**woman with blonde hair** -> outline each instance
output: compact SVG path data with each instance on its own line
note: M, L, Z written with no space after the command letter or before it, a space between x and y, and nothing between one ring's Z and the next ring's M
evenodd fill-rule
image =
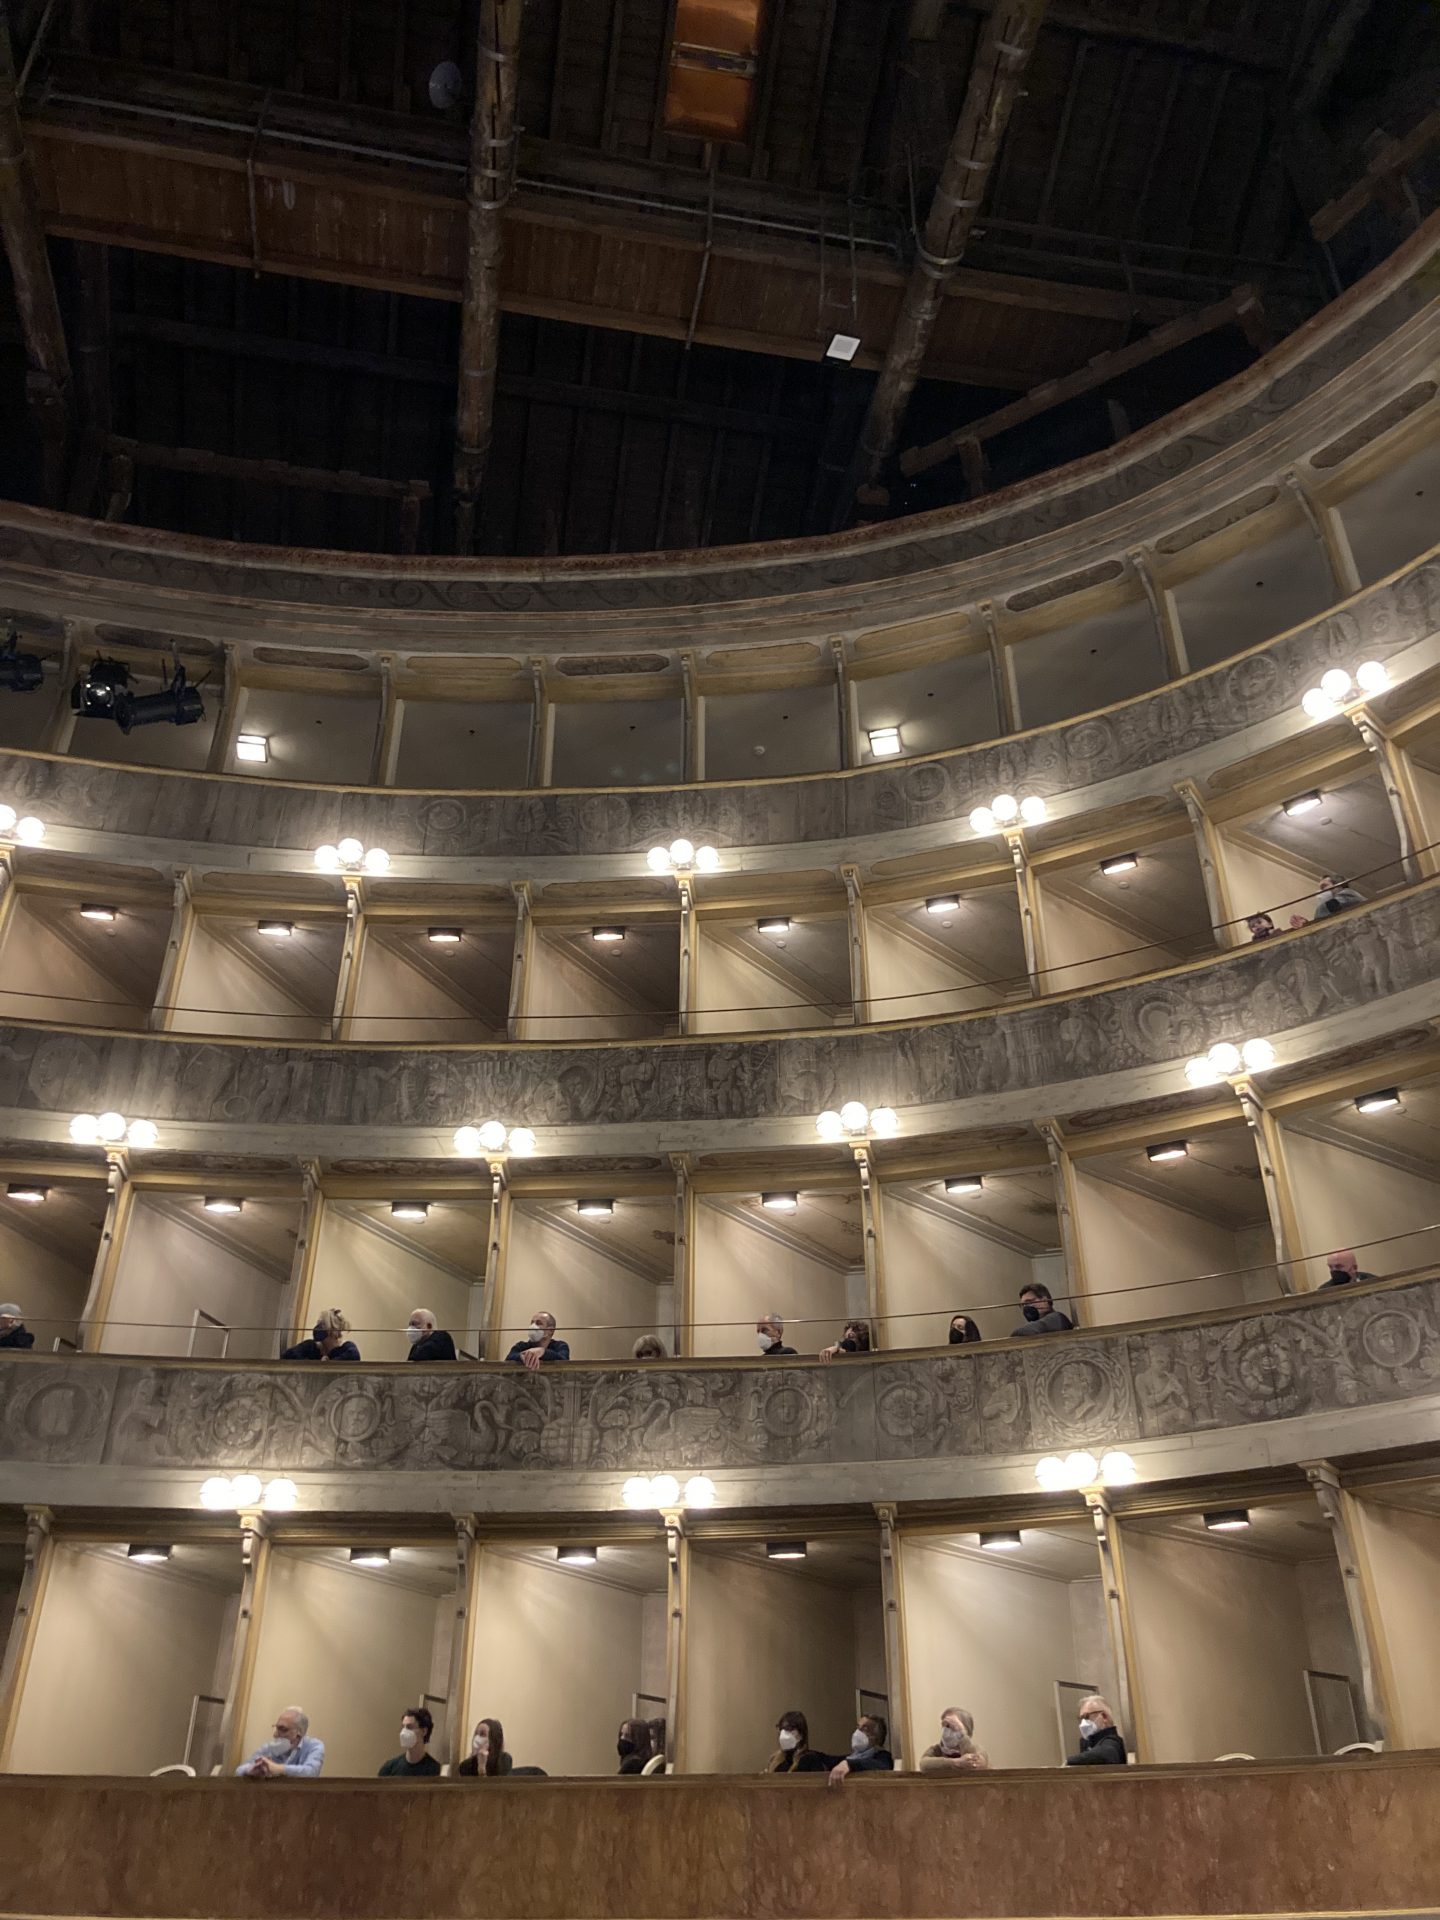
M316 1321L310 1339L302 1341L282 1352L281 1358L285 1360L359 1362L361 1358L358 1346L346 1337L350 1330L350 1324L339 1308L323 1310Z

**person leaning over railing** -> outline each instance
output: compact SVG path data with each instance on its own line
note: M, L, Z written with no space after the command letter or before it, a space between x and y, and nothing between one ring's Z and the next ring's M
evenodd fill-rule
M1021 1337L1074 1330L1074 1323L1065 1313L1055 1307L1051 1290L1039 1283L1030 1283L1022 1289L1018 1298L1024 1321L1013 1330L1011 1337Z
M870 1353L872 1346L871 1332L867 1321L851 1320L846 1323L839 1341L821 1350L818 1357L823 1361L831 1361L842 1354Z
M859 1720L852 1736L849 1754L835 1763L829 1771L828 1785L840 1786L851 1773L862 1774L894 1770L894 1759L887 1746L887 1723L880 1716L864 1716Z
M926 1749L919 1759L918 1766L921 1773L939 1776L962 1776L989 1769L988 1755L973 1742L974 1717L968 1708L950 1707L941 1714L940 1741Z
M552 1313L542 1310L534 1313L526 1336L513 1344L506 1357L508 1363L520 1364L533 1371L538 1369L543 1363L569 1361L570 1353L568 1343L555 1337L556 1319Z
M314 1326L311 1338L300 1342L282 1351L281 1360L322 1361L346 1363L360 1362L361 1355L357 1345L345 1337L350 1332L350 1324L338 1308L331 1308L321 1313Z
M324 1741L309 1735L309 1717L300 1707L292 1706L282 1710L274 1721L272 1738L236 1768L236 1777L259 1779L318 1777L323 1769L325 1750Z

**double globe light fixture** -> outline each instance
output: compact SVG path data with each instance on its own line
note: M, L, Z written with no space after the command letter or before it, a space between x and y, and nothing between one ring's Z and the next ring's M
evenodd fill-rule
M652 1476L636 1476L626 1480L621 1495L624 1505L634 1511L673 1509L680 1506L699 1509L713 1507L716 1499L716 1489L712 1480L704 1474L689 1477L682 1488L677 1477L669 1472Z
M14 807L6 803L0 803L0 838L12 838L22 844L35 845L43 841L46 830L43 822L34 815L21 816Z
M78 1145L117 1146L123 1142L127 1146L143 1150L153 1148L158 1142L158 1129L153 1121L146 1119L128 1120L116 1111L108 1111L98 1115L80 1114L73 1117L69 1126L69 1138Z
M391 857L388 851L379 846L366 848L358 838L349 835L333 845L327 844L316 848L313 857L316 868L325 873L364 873L374 876L382 875L390 869Z
M1063 1458L1057 1455L1046 1456L1037 1462L1034 1469L1035 1482L1045 1492L1076 1491L1095 1486L1114 1486L1134 1484L1138 1477L1134 1461L1128 1453L1120 1450L1105 1451L1099 1459L1089 1450L1078 1450Z
M1318 685L1307 690L1301 700L1303 710L1311 720L1321 721L1333 718L1345 711L1348 705L1383 692L1390 684L1389 672L1381 662L1371 660L1356 667L1353 677L1347 670L1338 667L1330 669L1322 676Z
M969 815L970 826L978 835L987 836L1021 825L1035 826L1044 822L1048 813L1047 802L1037 795L1027 795L1018 799L1010 794L1003 793L994 797L989 806L977 806Z
M1266 1039L1249 1039L1239 1044L1220 1042L1211 1046L1205 1055L1191 1058L1185 1066L1186 1080L1194 1087L1212 1086L1239 1075L1265 1071L1275 1065L1276 1055L1273 1045Z
M885 1138L894 1136L898 1131L898 1116L894 1109L886 1107L870 1109L857 1099L846 1102L836 1110L826 1110L816 1118L816 1132L823 1141L832 1142L869 1136Z
M488 1120L479 1126L467 1125L456 1129L453 1138L455 1149L463 1157L471 1158L496 1155L507 1152L520 1158L534 1154L536 1143L534 1131L523 1127L512 1127L499 1120Z
M678 837L666 846L658 845L650 848L646 857L647 866L651 872L659 874L696 872L711 873L718 870L720 862L718 851L711 845L697 847L686 837Z
M201 1486L199 1496L201 1506L211 1512L254 1510L276 1513L293 1512L298 1498L298 1490L294 1481L288 1478L275 1478L262 1485L260 1477L252 1473L244 1473L231 1477L217 1475L206 1479Z

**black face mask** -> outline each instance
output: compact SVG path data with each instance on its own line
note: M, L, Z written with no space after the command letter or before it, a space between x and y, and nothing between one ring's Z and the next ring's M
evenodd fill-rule
M968 1337L968 1327L959 1327L952 1325L949 1331L949 1343L954 1344L966 1343Z
M1022 1308L1023 1315L1026 1320L1032 1322L1039 1320L1042 1316L1042 1310L1039 1305L1032 1303L1025 1303Z
M1341 1284L1347 1284L1351 1282L1352 1277L1346 1269L1332 1265L1329 1269L1329 1276L1332 1281Z
M617 1754L621 1759L629 1757L635 1753L636 1747L634 1740L622 1737L616 1742Z
M859 1343L852 1338L846 1338L839 1343L840 1349L848 1353L853 1353L859 1350Z

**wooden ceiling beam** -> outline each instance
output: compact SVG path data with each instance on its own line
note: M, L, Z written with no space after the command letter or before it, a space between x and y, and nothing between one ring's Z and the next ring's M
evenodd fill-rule
M1147 15L1131 0L1052 0L1047 19L1048 25L1090 38L1118 40L1163 51L1194 55L1271 75L1284 73L1287 57L1273 36L1258 35L1243 25L1231 31L1196 28L1180 32L1160 20L1153 10ZM972 13L991 14L998 0L959 0Z
M454 550L461 555L473 552L478 501L490 452L499 351L501 270L504 248L504 211L514 189L516 165L516 106L520 33L525 0L479 0L477 11L477 75L467 185L467 227L463 286L453 502Z

